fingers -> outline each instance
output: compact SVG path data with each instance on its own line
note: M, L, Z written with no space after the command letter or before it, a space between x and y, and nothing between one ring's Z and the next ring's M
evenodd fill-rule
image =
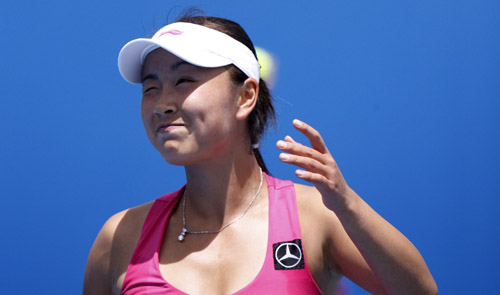
M327 179L326 177L322 175L317 173L313 173L309 171L305 171L300 169L295 170L295 174L297 177L314 184L324 183L328 180Z
M300 168L295 171L296 176L315 185L318 190L325 196L345 196L348 187L335 161L329 152L319 132L305 123L298 120L294 120L292 125L309 139L311 147L306 146L300 143L295 141L292 137L287 135L283 140L279 140L276 145L283 152L278 156L282 162L296 166Z
M322 173L324 169L324 164L323 164L317 160L311 157L297 155L295 154L285 153L281 153L279 156L280 160L283 162L297 166L306 170L309 171L317 173Z
M305 135L309 140L313 149L314 149L321 153L327 153L328 151L326 146L319 132L307 124L297 119L293 119L293 126L299 131Z
M294 143L295 141L291 136L287 135L288 136L285 136L284 140L288 142L290 142Z
M314 149L303 145L301 143L295 142L290 136L286 136L284 140L280 140L277 142L277 146L281 151L289 153L294 155L301 156L314 159L318 161L323 162L323 157L321 153Z
M283 152L278 156L282 162L294 165L302 169L295 170L297 177L312 182L323 182L327 180L327 176L332 168L334 169L337 165L329 153L319 132L305 123L295 119L293 122L294 127L306 136L309 140L312 147L309 147L297 142L289 135L285 136L284 140L279 140L277 143L277 147Z

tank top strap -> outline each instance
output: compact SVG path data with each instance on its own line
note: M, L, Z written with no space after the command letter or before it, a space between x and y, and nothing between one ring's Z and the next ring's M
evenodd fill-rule
M288 180L281 180L273 177L266 174L266 178L268 187L269 199L269 229L272 235L268 236L273 240L269 241L273 243L289 240L301 239L300 225L298 215L297 204L294 183Z
M154 253L157 253L162 242L166 226L174 208L183 192L184 187L172 193L166 194L156 200L153 204L144 223L140 239L136 248L137 249L141 248L140 254L148 256ZM132 257L138 259L141 257Z
M161 286L169 290L169 286L162 276L157 263L159 253L167 223L184 190L185 186L180 189L171 193L166 194L155 200L149 211L142 228L141 235L133 254L126 273L123 284L121 294L134 294L143 289L147 290L149 286Z

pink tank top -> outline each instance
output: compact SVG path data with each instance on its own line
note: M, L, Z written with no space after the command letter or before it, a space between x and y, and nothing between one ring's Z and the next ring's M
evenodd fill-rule
M301 235L294 186L292 182L280 180L265 174L268 186L269 202L269 224L267 252L263 266L253 281L234 294L322 294L320 290L314 281L307 265L301 243ZM186 294L170 284L162 276L159 267L159 251L167 223L175 206L178 202L182 194L183 188L165 195L157 199L153 204L144 223L141 235L128 267L122 288L121 294L125 295L162 294Z

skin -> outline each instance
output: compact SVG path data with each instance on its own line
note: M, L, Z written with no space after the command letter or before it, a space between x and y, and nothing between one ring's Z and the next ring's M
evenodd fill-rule
M148 138L168 163L184 166L187 181L186 200L186 216L189 230L217 229L238 217L245 209L256 192L260 178L258 165L250 148L247 119L256 102L259 84L249 77L242 85L234 85L230 79L229 68L201 68L185 63L166 51L159 49L148 55L143 66L143 92L141 115ZM346 183L337 165L318 132L304 122L295 119L292 125L309 139L310 147L296 142L289 135L277 142L281 161L298 167L296 176L310 182L313 186L295 185L304 252L313 278L325 294L333 294L341 277L346 276L373 294L438 294L435 282L416 248L397 230L366 204ZM268 196L265 181L262 188L251 208L244 217L220 233L212 235L187 235L184 242L180 243L176 239L182 227L182 210L176 207L167 226L160 251L160 271L170 284L189 294L231 294L241 289L253 280L260 270L264 261L268 235ZM127 267L139 237L142 225L151 206L152 202L115 214L103 226L90 252L84 279L84 294L120 294ZM239 253L239 261L224 253Z

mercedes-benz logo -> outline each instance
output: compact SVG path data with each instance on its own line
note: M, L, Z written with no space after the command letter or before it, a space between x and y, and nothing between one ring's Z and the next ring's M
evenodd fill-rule
M302 258L302 252L299 246L294 243L286 242L279 245L275 252L275 258L278 263L282 266L286 268L292 268L298 265Z

